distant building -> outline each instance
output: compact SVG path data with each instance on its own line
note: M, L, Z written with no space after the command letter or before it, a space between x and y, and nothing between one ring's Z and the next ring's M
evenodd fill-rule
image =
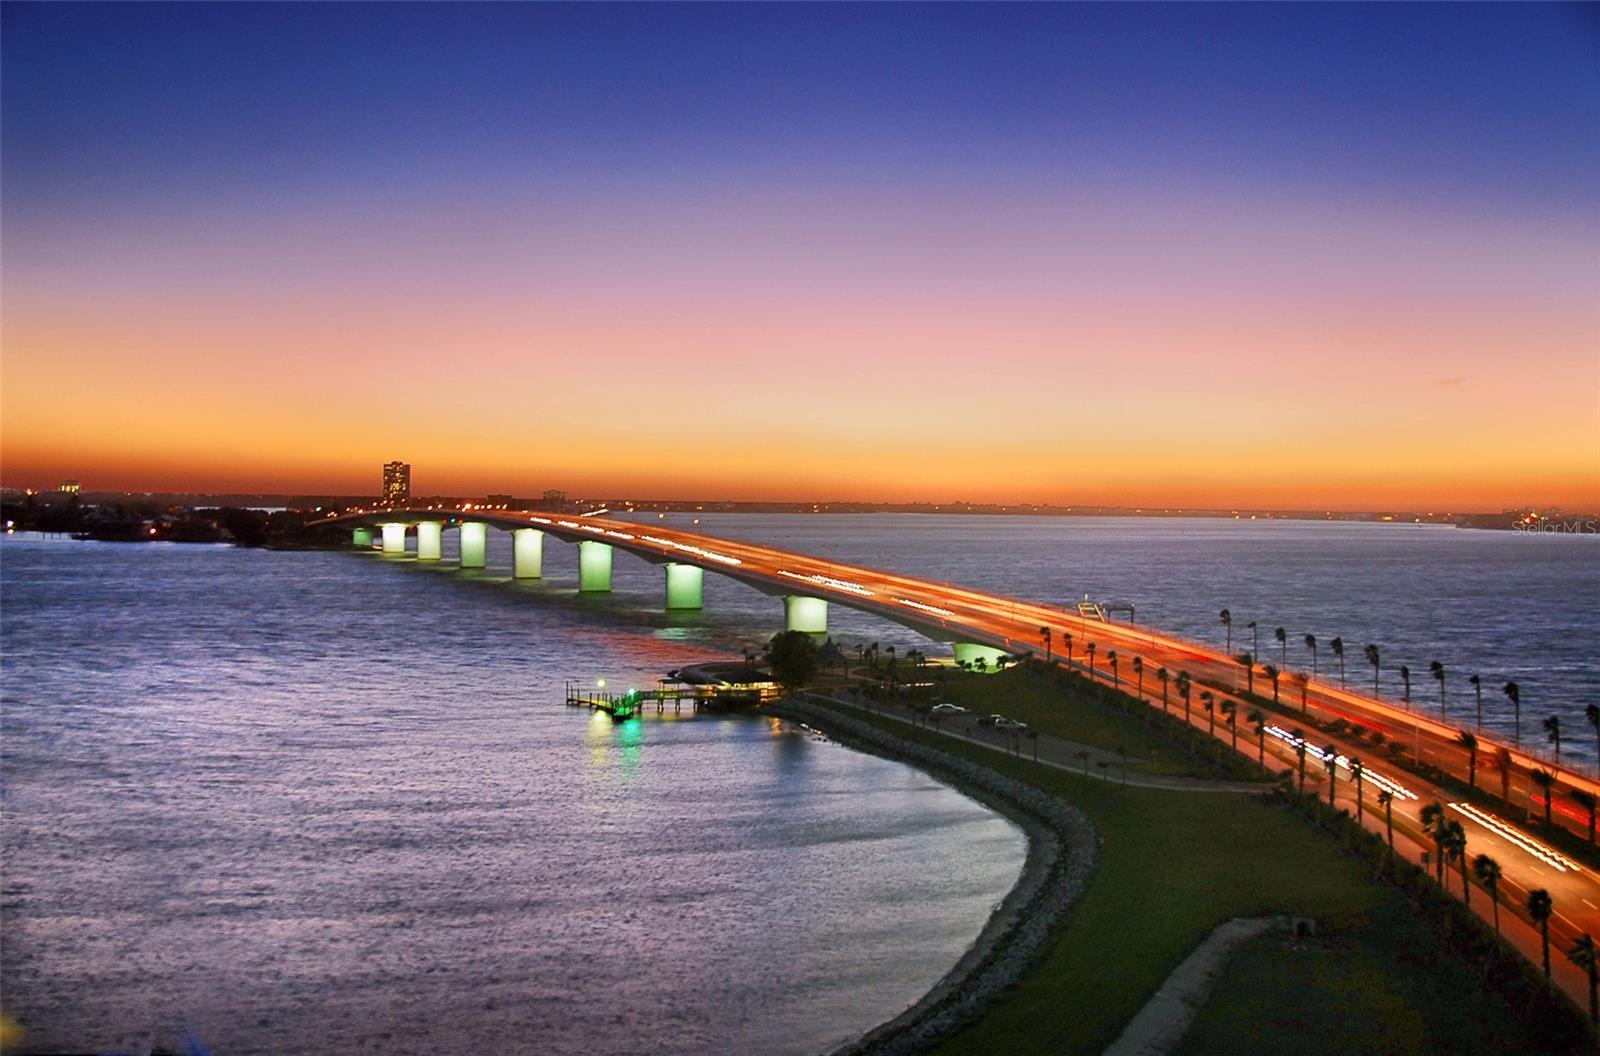
M76 480L63 480L59 487L59 491L66 494L78 494L81 490L81 483Z
M396 505L406 503L410 497L410 464L398 461L392 461L383 466L382 488L381 497L383 502Z

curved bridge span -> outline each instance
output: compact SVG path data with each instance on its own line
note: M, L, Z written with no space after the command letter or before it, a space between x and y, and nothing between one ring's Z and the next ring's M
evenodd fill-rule
M545 536L578 546L580 591L609 592L613 552L620 549L664 568L667 609L700 609L703 573L708 570L740 581L784 601L786 629L825 633L828 605L837 604L883 617L955 648L956 658L989 663L1000 657L1025 653L1045 662L1068 667L1162 707L1182 674L1217 692L1217 701L1238 696L1241 716L1251 706L1241 692L1247 688L1276 694L1260 656L1248 665L1209 646L1130 624L1112 623L1090 612L991 594L978 590L669 527L598 516L486 510L409 508L351 511L307 526L349 525L357 546L372 547L376 528L385 554L405 554L408 529L416 527L418 560L441 560L440 539L446 525L461 529L461 567L484 567L488 528L507 530L513 534L513 576L523 579L541 576ZM1412 709L1318 679L1298 681L1281 671L1285 700L1413 744L1419 756L1467 777L1469 764L1456 727ZM1512 747L1495 743L1480 732L1480 754L1507 747L1514 768L1524 773L1555 770L1562 786L1600 795L1600 781Z

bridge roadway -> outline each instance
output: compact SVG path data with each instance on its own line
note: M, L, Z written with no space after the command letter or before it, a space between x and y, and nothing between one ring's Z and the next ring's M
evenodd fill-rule
M1180 671L1192 678L1191 722L1206 729L1198 698L1203 690L1212 693L1214 706L1234 700L1241 724L1254 706L1244 696L1246 668L1221 651L1148 628L1096 620L1069 609L654 524L602 517L453 509L355 510L323 523L362 524L475 521L509 530L532 528L572 543L602 543L662 565L691 565L732 577L770 595L832 602L881 616L956 647L1012 654L1026 652L1107 682L1152 705L1181 710L1174 683ZM1491 853L1505 870L1502 891L1508 906L1529 890L1544 887L1556 898L1551 944L1565 946L1581 932L1600 936L1600 875L1563 857L1500 812L1476 815L1451 807L1448 816L1463 823L1468 835L1468 854ZM1459 729L1401 706L1316 679L1305 685L1305 709L1323 719L1339 718L1406 746L1414 756L1467 780L1468 757L1456 740ZM1386 764L1374 744L1311 732L1313 746L1333 745L1344 758L1369 757L1365 823L1372 827L1379 780L1388 779L1409 794L1394 796L1395 828L1422 841L1420 810L1430 800L1452 801L1449 792ZM1479 735L1478 785L1493 790L1500 778L1487 764L1499 746L1510 751L1513 788L1536 814L1544 808L1528 777L1536 767L1556 772L1558 789L1600 794L1600 782ZM1587 835L1587 812L1580 813L1557 792L1555 818L1569 830ZM1292 758L1292 744L1268 737L1279 768ZM1282 681L1286 705L1298 703L1301 687ZM1352 799L1348 770L1340 770L1340 791ZM1242 730L1241 753L1254 747L1255 733ZM1571 970L1558 949L1553 955L1558 975ZM1267 723L1290 728L1293 720L1269 713ZM1272 690L1257 666L1258 692L1269 696ZM1131 670L1135 656L1143 662L1142 681ZM1156 675L1163 668L1173 681L1162 687ZM796 629L824 631L823 622ZM1118 661L1115 675L1108 668L1113 652ZM1313 757L1307 768L1314 773L1322 767ZM817 613L801 611L802 623Z

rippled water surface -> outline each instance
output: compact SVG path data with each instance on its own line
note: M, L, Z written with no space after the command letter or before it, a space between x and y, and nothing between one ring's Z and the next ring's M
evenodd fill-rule
M639 683L690 660L735 652L762 632L760 594L711 617L662 618L646 566L620 567L618 596L578 599L552 545L550 580L530 586L357 554L265 552L194 546L90 544L11 537L3 547L3 891L0 916L0 988L32 1051L174 1045L185 1026L217 1052L809 1053L822 1051L897 1013L949 969L1017 876L1026 846L1013 825L909 767L855 753L761 719L665 718L620 726L560 704L566 677Z

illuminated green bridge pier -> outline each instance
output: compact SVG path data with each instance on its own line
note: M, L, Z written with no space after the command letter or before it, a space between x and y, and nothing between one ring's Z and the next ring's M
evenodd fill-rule
M428 563L443 561L442 536L451 527L459 536L458 567L467 571L486 568L490 528L511 533L512 578L531 581L542 578L546 537L576 546L579 593L600 594L611 592L614 555L618 549L662 569L664 610L686 612L704 608L704 573L709 570L781 600L785 630L826 635L830 604L840 604L897 622L933 640L949 644L957 658L983 668L999 669L999 659L1039 647L1037 633L1016 633L1017 606L980 593L873 570L855 568L800 554L648 524L590 515L560 515L461 508L385 508L349 511L320 523L348 526L355 548ZM1050 618L1061 621L1068 615L1057 609ZM414 552L407 544L414 534Z

